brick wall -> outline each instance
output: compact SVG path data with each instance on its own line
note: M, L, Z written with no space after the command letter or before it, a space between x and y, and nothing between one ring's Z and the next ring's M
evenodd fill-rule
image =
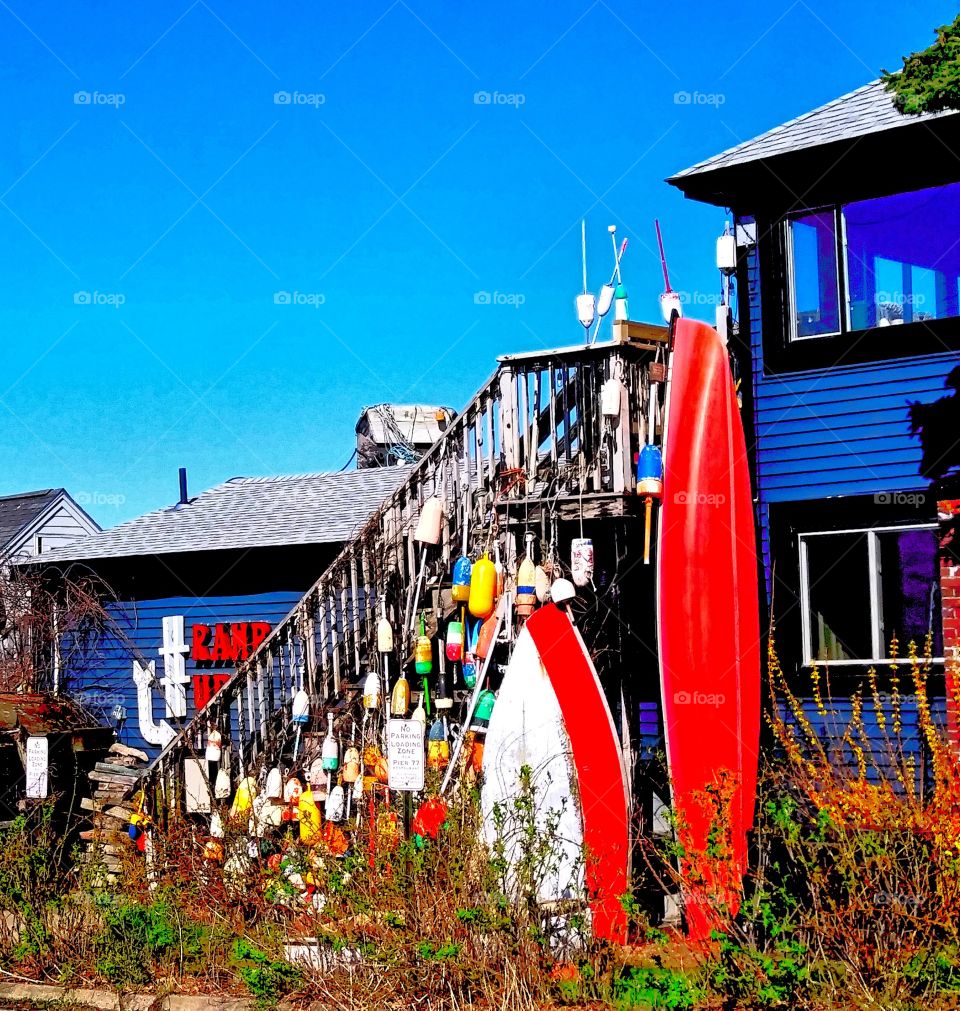
M957 705L957 680L960 675L960 498L938 501L938 515L940 526L940 569L947 720L948 732L954 744L960 746L960 712Z

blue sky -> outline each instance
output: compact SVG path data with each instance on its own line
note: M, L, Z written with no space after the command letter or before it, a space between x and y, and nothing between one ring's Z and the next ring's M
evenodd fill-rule
M661 219L674 289L711 294L717 288L712 251L725 214L684 200L665 176L865 83L932 39L932 29L955 15L949 4L904 5L900 0L642 4L603 0L458 5L430 0L380 0L338 5L191 2L131 6L110 0L77 4L0 0L0 79L4 142L0 147L0 313L5 353L0 385L0 494L65 485L105 527L176 500L178 466L188 466L193 494L229 477L338 469L353 451L353 425L362 406L387 400L441 402L460 409L492 371L496 354L576 342L582 333L572 307L580 286L579 221L587 217L591 287L596 289L612 266L607 224L631 240L623 265L633 318L656 319L661 282L652 219ZM501 293L500 304L476 304L478 292Z

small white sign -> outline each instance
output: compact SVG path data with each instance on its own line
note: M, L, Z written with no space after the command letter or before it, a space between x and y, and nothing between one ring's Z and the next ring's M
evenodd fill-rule
M38 736L27 737L26 746L26 797L32 799L45 799L48 795L48 742L46 737Z
M424 788L425 768L424 739L424 726L419 720L391 719L388 724L387 740L388 760L388 785L391 790L420 792Z

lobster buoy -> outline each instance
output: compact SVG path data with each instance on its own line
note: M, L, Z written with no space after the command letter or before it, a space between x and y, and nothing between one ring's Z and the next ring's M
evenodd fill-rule
M550 578L545 568L541 565L537 565L535 569L535 592L538 603L543 603L546 601L550 585Z
M594 548L591 538L574 538L571 545L571 572L574 585L582 587L591 582L594 571Z
M487 727L494 708L496 697L493 691L486 689L480 695L475 709L472 728Z
M374 710L379 709L381 702L381 692L379 676L376 672L371 671L367 675L364 681L362 701L365 709L370 710Z
M420 633L417 639L414 652L415 664L415 670L418 675L425 676L431 674L433 667L433 653L431 640L425 633L425 623L421 617L420 628Z
M224 800L229 798L231 791L231 783L229 775L225 769L221 766L218 770L215 780L214 793L215 799L220 800Z
M205 754L205 758L208 763L220 763L222 755L222 736L218 730L211 728L208 734L207 744Z
M432 724L428 733L427 758L427 764L429 768L442 771L449 763L450 750L443 719L437 719Z
M522 618L530 618L537 606L537 569L534 563L534 534L526 534L526 552L516 571L516 613Z
M402 671L393 689L391 697L391 712L393 716L400 717L406 716L409 709L410 699L410 690L409 683L404 673Z
M394 646L392 626L384 615L380 619L378 623L377 630L378 652L383 653L392 653Z
M414 539L423 544L431 544L436 545L440 539L443 515L442 501L434 496L427 500L424 504L419 517Z
M493 613L497 580L497 574L495 564L485 555L474 564L472 571L468 604L468 609L474 617L485 619Z
M485 659L493 645L495 636L497 629L497 620L495 615L492 615L481 624L476 647L476 655L481 659Z
M310 717L310 700L307 692L302 688L295 693L292 705L292 722L296 725L302 727L309 723Z
M469 600L470 591L472 564L468 556L462 555L455 563L453 568L451 596L453 601L457 603L465 603Z
M445 647L445 654L448 661L455 662L460 661L463 657L463 623L458 620L452 620L448 623Z
M343 761L342 776L344 783L354 784L360 774L360 757L358 749L352 746L345 750Z
M334 735L334 713L327 713L328 727L327 733L322 746L321 755L322 764L324 771L331 772L337 769L339 762L339 750L337 741Z

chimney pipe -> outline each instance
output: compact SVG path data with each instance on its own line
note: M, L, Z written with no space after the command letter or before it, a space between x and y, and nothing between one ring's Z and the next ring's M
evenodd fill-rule
M179 505L185 505L189 503L187 480L187 470L184 466L179 469L179 484L180 492Z

